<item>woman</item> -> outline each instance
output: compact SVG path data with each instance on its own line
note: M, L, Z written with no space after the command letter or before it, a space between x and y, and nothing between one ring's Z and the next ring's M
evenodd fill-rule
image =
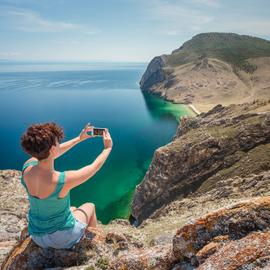
M90 178L100 169L112 150L112 139L107 128L103 133L104 149L95 160L94 162L77 170L59 171L54 170L54 163L55 159L62 155L78 143L94 136L86 133L93 130L93 126L88 123L76 138L60 144L64 136L63 128L52 122L48 123L31 125L21 137L21 145L24 151L32 156L23 166L22 173L21 182L27 191L30 208L28 214L28 231L31 237L36 244L44 248L50 247L57 248L70 248L81 240L87 227L97 227L97 221L94 203L85 203L78 208L70 206L70 190L86 181Z

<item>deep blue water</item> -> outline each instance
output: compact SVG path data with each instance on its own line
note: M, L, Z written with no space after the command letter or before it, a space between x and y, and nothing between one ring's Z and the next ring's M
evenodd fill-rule
M110 155L100 170L89 180L71 191L71 204L77 207L83 203L90 201L96 204L98 219L105 223L115 218L127 218L129 214L129 206L135 186L141 181L151 161L155 149L169 142L175 133L179 116L191 112L184 106L172 104L152 95L142 93L139 87L139 81L146 68L146 63L133 64L129 63L0 63L0 122L1 161L0 169L14 169L21 170L24 161L30 157L22 151L20 144L20 137L30 124L54 121L63 127L65 132L65 141L78 136L81 130L87 122L98 127L108 127L113 141L113 148ZM55 162L55 169L61 171L78 169L93 162L98 155L103 149L103 142L101 137L96 137L82 142L60 157Z

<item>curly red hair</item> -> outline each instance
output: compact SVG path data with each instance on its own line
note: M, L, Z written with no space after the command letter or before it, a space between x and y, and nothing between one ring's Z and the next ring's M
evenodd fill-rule
M21 137L20 142L21 140L21 145L24 151L32 156L37 158L39 160L45 159L49 156L49 152L52 146L57 144L56 143L58 139L59 144L64 137L64 132L62 127L58 125L54 122L47 122L49 123L37 124L32 124Z

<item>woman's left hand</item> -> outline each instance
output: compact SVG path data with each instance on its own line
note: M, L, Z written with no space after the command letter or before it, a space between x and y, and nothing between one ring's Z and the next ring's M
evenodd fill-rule
M90 123L87 123L87 124L82 130L79 136L80 141L84 140L88 138L95 137L93 136L88 134L87 132L89 132L93 130L94 126L91 126Z

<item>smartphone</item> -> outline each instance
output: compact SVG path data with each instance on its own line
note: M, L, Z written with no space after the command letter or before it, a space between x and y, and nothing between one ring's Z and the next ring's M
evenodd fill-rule
M94 127L93 130L93 134L92 132L93 136L103 136L103 130L104 132L105 128L98 128Z

